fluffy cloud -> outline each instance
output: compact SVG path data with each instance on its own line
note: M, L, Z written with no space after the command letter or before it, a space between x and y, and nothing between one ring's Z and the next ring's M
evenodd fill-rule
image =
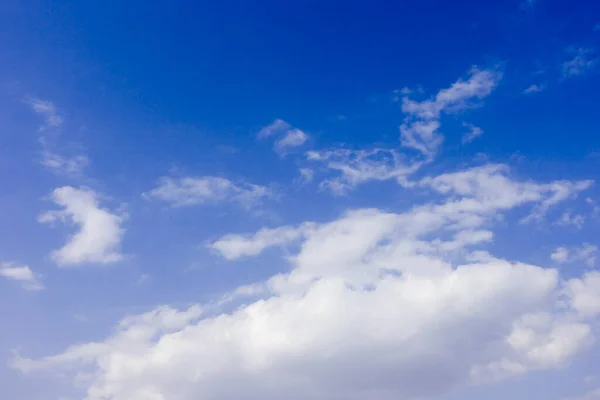
M565 263L569 263L576 262L580 261L591 267L594 266L596 258L597 252L597 246L589 244L583 244L582 246L569 248L565 247L559 247L551 254L550 258L554 261L561 264Z
M40 279L28 266L22 265L18 265L14 263L0 263L0 275L2 277L20 282L24 289L31 291L36 291L44 289L44 285L41 283Z
M118 251L124 232L122 225L124 217L109 211L99 206L98 195L90 189L65 186L54 190L51 195L51 200L64 209L48 211L40 215L38 219L40 223L52 223L58 221L64 222L68 221L78 226L78 230L61 249L52 252L52 259L60 266L69 266L86 263L111 263L121 260L123 256Z
M600 314L600 271L591 271L584 274L585 275L581 278L572 279L567 282L565 291L567 295L571 300L572 307L580 314L585 317L594 317Z
M60 126L64 123L64 118L60 114L55 104L49 101L40 99L35 97L29 97L24 100L35 112L43 117L44 121L44 125L40 126L39 130L41 131L45 130L49 128L55 128Z
M309 138L307 134L299 129L293 127L286 122L280 119L276 119L274 122L260 130L257 136L260 139L276 136L278 137L273 147L276 152L282 156L284 156L295 149L303 145Z
M201 177L186 177L177 179L170 177L164 177L159 180L159 185L151 191L144 194L144 197L151 198L155 198L170 203L173 207L178 207L207 204L214 204L227 202L236 203L246 208L250 208L254 206L264 199L273 196L272 192L269 188L262 186L243 182L239 183L235 183L225 178L209 176Z
M534 370L561 367L593 343L595 308L596 279L590 275L564 284L557 270L494 257L480 248L494 238L490 227L500 214L522 205L537 209L554 196L558 186L577 187L574 182L540 184L510 180L504 166L485 166L422 180L417 186L441 194L441 199L398 213L372 209L350 210L334 221L266 229L250 235L227 235L211 246L228 259L256 255L268 247L297 243L285 259L290 263L290 271L273 276L265 282L242 288L238 291L258 298L227 313L204 313L200 305L181 311L164 306L145 314L124 319L106 340L73 346L59 354L37 359L16 356L12 365L22 371L51 370L86 377L87 400L168 400L260 398L265 399L385 399L426 397L441 394L462 385L481 384Z
M480 70L474 67L470 70L470 76L467 81L460 79L446 89L440 90L434 98L419 102L403 97L402 110L407 116L405 122L400 128L402 145L419 151L428 158L432 158L443 141L443 137L439 132L441 113L448 113L457 112L473 106L473 102L487 97L497 85L503 75L499 72L494 70Z
M510 208L527 203L535 202L536 205L527 217L521 221L526 222L541 219L550 208L566 200L575 196L580 192L591 187L594 181L557 181L542 184L528 181L517 181L510 178L508 166L501 164L488 164L481 167L477 167L454 173L443 174L433 178L424 178L419 182L420 186L430 187L442 194L464 196L460 206L466 210L484 212Z
M395 179L402 184L407 184L407 176L420 169L421 163L409 164L403 161L403 157L397 151L389 149L376 148L371 150L360 150L338 149L330 151L311 151L307 153L307 160L315 162L319 162L325 165L327 169L337 173L336 177L327 179L320 183L320 187L337 195L342 195L347 193L358 185L371 180L383 181L384 180Z

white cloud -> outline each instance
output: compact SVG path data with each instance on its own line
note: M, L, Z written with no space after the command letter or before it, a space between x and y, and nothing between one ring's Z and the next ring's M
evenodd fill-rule
M377 148L370 150L360 150L338 149L330 151L311 151L307 153L307 160L324 163L328 169L340 175L321 182L320 187L337 195L342 195L347 193L358 185L371 180L381 181L395 179L402 184L406 184L408 176L416 171L422 165L419 163L405 164L401 155L396 150Z
M247 256L254 256L260 253L265 249L269 247L283 245L300 239L314 228L314 223L305 223L297 227L291 227L289 226L271 229L265 228L251 235L243 235L233 234L227 235L208 245L208 247L218 251L221 255L227 259L232 260Z
M428 158L432 158L443 141L443 137L439 132L441 114L461 111L474 105L473 101L480 100L488 96L497 85L503 75L499 72L494 70L480 70L474 67L470 70L470 76L467 81L460 79L446 89L440 90L434 98L420 102L411 100L407 97L403 97L402 110L407 116L404 124L400 127L401 135L401 142L404 147L413 148L421 152Z
M463 126L468 128L470 130L462 136L462 143L464 144L468 143L472 141L483 134L483 130L479 127L475 126L472 124L464 122Z
M532 84L532 85L525 89L524 92L526 94L535 93L540 92L546 89L546 85L544 84L536 85L538 84Z
M274 122L260 130L256 137L259 139L265 139L276 135L278 138L275 143L273 148L279 155L284 156L295 149L303 145L309 138L307 134L299 129L293 127L286 122L280 119L276 119Z
M564 247L559 247L555 249L555 250L550 256L551 260L552 260L559 263L566 263L569 259L569 254L568 250Z
M582 48L578 48L576 49L569 49L568 52L574 55L572 59L565 61L562 65L563 75L564 77L579 76L584 74L594 68L595 68L599 60L592 58L594 53L594 49Z
M23 101L27 104L38 114L42 116L44 120L44 125L40 126L39 130L41 131L45 130L49 128L56 128L62 125L64 121L64 118L60 114L56 106L52 102L34 97L28 97Z
M422 180L414 184L438 192L442 199L398 213L372 209L351 210L331 222L263 229L251 235L229 234L210 245L228 259L258 255L266 248L294 243L285 257L291 268L264 281L233 290L234 294L260 297L227 313L211 312L203 315L201 306L179 311L165 306L137 317L126 317L106 340L71 346L62 353L34 360L17 356L11 365L25 372L43 370L89 376L86 400L206 399L229 400L242 398L281 399L372 399L425 398L440 395L463 385L480 384L535 370L561 367L585 351L595 338L595 310L583 293L594 293L595 281L586 275L581 280L581 287L571 282L565 286L557 270L498 258L480 248L493 239L492 224L505 212L525 204L538 208L558 191L556 183L519 182L509 179L506 166L490 165ZM576 183L561 182L559 186L576 187Z
M40 282L40 277L35 274L28 266L4 262L0 264L0 275L2 277L20 282L24 289L31 291L36 291L44 289L44 285Z
M70 157L64 156L46 149L42 150L42 157L41 164L50 169L60 174L72 175L73 176L78 176L82 174L84 169L89 165L89 158L85 155L78 155Z
M600 271L591 271L584 274L583 278L577 278L569 280L566 284L565 293L570 299L571 303L571 307L584 317L594 317L600 314Z
M285 133L284 137L276 141L274 148L277 153L281 155L285 155L292 149L302 146L309 138L307 134L302 131L298 129L294 128L289 130Z
M144 193L144 197L151 198L155 198L170 203L173 207L178 207L207 204L226 203L224 202L236 203L245 208L250 208L257 205L261 200L273 196L273 192L267 187L244 182L236 183L224 178L211 176L204 176L202 177L185 177L181 178L165 177L161 178L157 187L146 193Z
M591 267L594 266L597 253L597 246L589 244L583 244L582 246L576 247L557 247L550 257L554 261L561 264L565 263L582 262Z
M312 169L308 168L300 168L299 171L300 176L297 180L298 182L302 184L306 184L312 182L312 181L314 177L314 172Z
M585 217L580 214L573 214L569 211L565 211L561 216L560 219L555 222L557 225L564 226L574 226L578 229L582 228L585 222Z
M273 136L278 136L283 134L293 128L288 123L280 119L276 119L273 123L263 128L258 132L257 137L258 139L262 139L267 138Z
M509 175L509 167L502 164L488 164L483 166L452 173L443 174L433 178L427 177L418 182L420 186L430 187L443 194L460 196L464 199L459 203L461 208L472 212L486 212L510 208L527 203L537 203L529 215L523 219L523 222L529 222L533 220L540 220L550 208L577 195L581 191L590 187L594 181L557 181L541 184L533 182L512 180Z
M57 211L48 211L40 215L38 219L40 223L51 223L57 221L69 221L78 226L78 230L61 249L52 252L52 259L60 266L68 266L86 263L112 263L120 260L124 257L118 251L124 232L122 225L124 217L113 213L99 206L97 193L90 189L65 186L54 190L51 195L52 200L64 209Z

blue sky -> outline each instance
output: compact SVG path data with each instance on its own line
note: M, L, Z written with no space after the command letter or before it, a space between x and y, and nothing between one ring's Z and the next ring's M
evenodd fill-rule
M123 4L5 0L0 7L0 259L0 393L8 399L53 400L338 399L396 398L600 400L599 349L600 277L596 258L600 225L598 110L600 86L600 2L547 0L488 2L319 2L315 1L127 2Z

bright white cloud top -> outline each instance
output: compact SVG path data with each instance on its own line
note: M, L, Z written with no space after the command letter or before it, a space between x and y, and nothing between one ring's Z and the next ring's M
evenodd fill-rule
M493 237L493 224L503 215L524 207L525 215L541 216L560 200L567 200L590 183L560 181L547 183L513 180L504 165L486 165L421 179L414 185L441 193L444 198L397 213L374 209L352 209L333 221L265 229L249 235L229 234L209 245L229 260L258 255L268 247L297 244L289 249L290 272L275 275L250 292L250 298L233 311L216 315L201 304L182 310L166 307L123 320L115 332L103 341L76 345L57 355L36 359L17 357L12 365L25 372L47 369L89 374L87 396L89 400L175 399L292 398L387 398L435 396L457 386L497 381L532 371L562 367L594 343L599 305L597 272L587 273L578 278L566 279L555 269L497 257L480 251Z
M99 263L104 264L117 262L124 257L119 251L119 246L125 231L122 225L124 221L124 216L109 211L99 206L98 195L91 189L66 186L54 190L51 195L51 200L64 209L47 211L41 214L38 218L39 223L71 222L78 227L77 232L72 235L64 246L52 253L52 259L60 266L71 266L89 263Z

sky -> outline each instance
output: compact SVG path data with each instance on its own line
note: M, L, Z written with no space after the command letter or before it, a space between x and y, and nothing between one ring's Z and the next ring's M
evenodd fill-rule
M600 400L600 242L600 129L600 2L579 0L365 2L299 1L143 1L114 2L6 0L0 3L0 396L10 400L232 400L501 399Z

